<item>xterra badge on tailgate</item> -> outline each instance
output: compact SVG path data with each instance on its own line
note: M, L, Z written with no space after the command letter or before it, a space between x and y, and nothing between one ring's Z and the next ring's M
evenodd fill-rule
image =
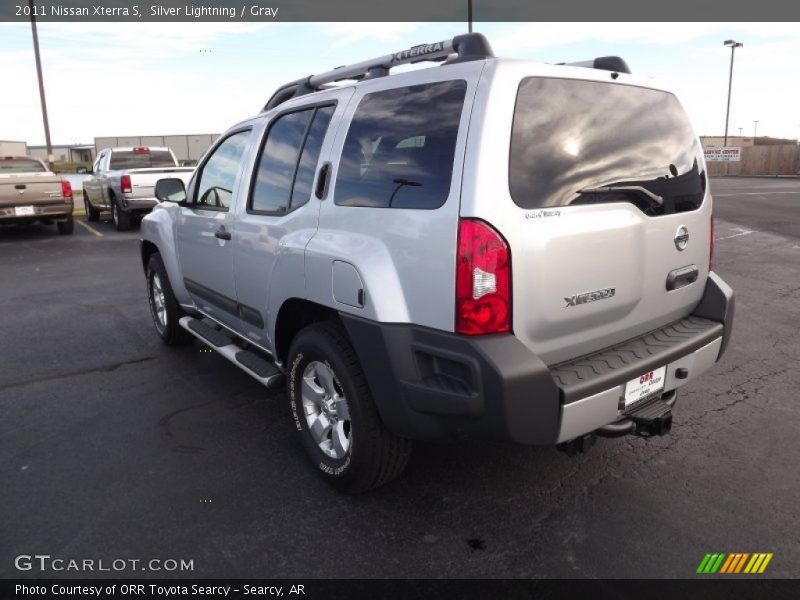
M615 288L606 288L600 290L579 294L563 298L566 302L565 307L575 306L585 304L596 301L611 298L615 295Z

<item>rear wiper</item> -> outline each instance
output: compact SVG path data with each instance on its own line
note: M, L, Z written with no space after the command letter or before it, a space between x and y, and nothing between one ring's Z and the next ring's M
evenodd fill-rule
M605 193L611 193L628 192L637 194L639 196L647 199L659 206L663 206L664 201L662 197L652 192L641 186L603 186L605 187L589 188L585 188L577 191L578 194Z

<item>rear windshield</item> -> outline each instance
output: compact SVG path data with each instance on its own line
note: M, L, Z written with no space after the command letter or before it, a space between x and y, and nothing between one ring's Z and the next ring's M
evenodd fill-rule
M7 157L5 158L0 158L0 173L24 173L45 172L46 170L40 161L22 158L13 158Z
M618 84L561 79L530 77L521 82L518 92L512 131L510 165L510 191L515 204L527 209L616 201L632 202L650 215L697 209L702 202L706 189L701 150L689 121L675 96L666 92ZM650 195L634 188L644 188ZM653 200L653 194L663 201Z
M109 170L121 170L145 168L175 167L175 162L170 152L162 150L144 151L113 151L110 159Z

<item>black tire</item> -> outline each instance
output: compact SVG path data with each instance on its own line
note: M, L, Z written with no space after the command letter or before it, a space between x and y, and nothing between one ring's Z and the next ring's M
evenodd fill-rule
M112 220L117 231L128 231L131 227L131 213L121 210L115 197L111 196L111 204Z
M179 319L186 314L179 305L172 290L167 273L159 254L155 253L149 259L146 271L148 300L151 315L157 332L165 343L170 346L187 344L193 340L193 336L180 326ZM163 295L163 303L165 319L163 324L159 317L159 307L156 298L156 281L160 285Z
M310 325L298 333L290 347L288 365L287 392L296 427L302 443L320 476L328 483L346 493L362 493L388 483L400 475L408 463L412 446L411 441L393 434L385 428L374 404L366 379L353 348L341 326L333 322L324 322ZM349 411L349 428L349 448L341 458L330 457L323 451L310 432L302 397L303 374L312 363L324 363L332 372L337 392L344 395Z
M64 235L69 235L73 234L74 228L74 220L73 215L69 215L68 219L65 221L60 221L56 223L59 234Z
M100 211L92 205L88 199L87 194L85 189L83 189L83 195L84 205L86 216L88 221L93 222L99 221L100 215Z

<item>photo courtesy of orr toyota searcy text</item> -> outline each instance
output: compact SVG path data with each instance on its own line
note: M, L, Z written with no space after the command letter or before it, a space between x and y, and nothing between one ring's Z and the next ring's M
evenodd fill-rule
M81 597L92 596L97 597L118 595L122 596L147 597L168 599L172 597L203 596L227 598L233 592L240 596L279 597L300 597L306 595L305 584L296 584L285 586L251 585L247 584L235 586L230 585L220 586L194 584L189 585L125 584L95 585L71 585L63 584L35 585L15 584L14 590L17 597L38 596L62 596Z

